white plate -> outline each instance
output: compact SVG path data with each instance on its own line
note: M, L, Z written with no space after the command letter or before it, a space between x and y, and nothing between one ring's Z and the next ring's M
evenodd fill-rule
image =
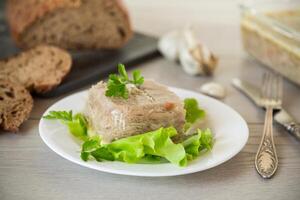
M70 135L66 127L58 122L49 120L41 119L39 126L40 135L44 142L55 152L66 159L83 166L101 171L118 174L138 176L172 176L192 173L202 171L214 167L223 163L239 153L246 143L248 138L248 128L246 123L244 120L238 113L228 106L212 98L194 92L176 88L169 88L174 92L182 99L189 97L192 97L197 99L202 107L206 110L208 123L214 134L215 142L212 151L188 163L188 167L179 167L169 163L157 164L129 164L116 161L113 162L109 161L101 162L91 161L85 162L80 159L80 144L76 143L74 139ZM87 96L87 91L83 91L69 96L59 101L50 107L44 114L52 110L72 110L74 113L83 111Z

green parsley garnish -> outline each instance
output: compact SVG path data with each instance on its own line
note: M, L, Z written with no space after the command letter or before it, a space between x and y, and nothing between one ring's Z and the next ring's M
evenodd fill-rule
M118 70L119 74L113 74L109 75L109 79L107 83L107 89L105 95L109 97L120 97L126 99L128 98L129 93L127 87L126 89L126 84L133 84L138 87L143 84L144 80L144 77L142 77L139 70L134 70L133 73L133 78L131 81L129 78L124 65L122 64L118 64Z

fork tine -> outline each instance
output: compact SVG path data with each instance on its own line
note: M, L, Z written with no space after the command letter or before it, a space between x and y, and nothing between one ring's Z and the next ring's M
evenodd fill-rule
M271 101L275 102L277 100L278 94L278 82L279 84L278 80L278 76L273 74L269 75L271 76L271 81L272 79L271 84Z
M276 73L276 75L274 75L274 92L273 90L274 95L273 100L277 102L279 98L279 77Z
M274 76L275 81L274 85L273 94L274 92L273 97L273 101L276 101L273 103L281 103L282 89L282 82L281 77L277 74L275 75Z
M273 98L273 89L274 83L273 85L274 79L274 78L270 72L268 74L268 79L267 86L268 90L267 99L269 100Z
M281 104L282 99L283 87L282 89L283 85L282 81L283 83L282 78L282 77L278 75L278 99L276 100L280 101Z
M267 73L264 73L263 76L262 84L261 93L261 98L264 99L266 98L267 92Z
M268 72L267 71L264 75L263 86L262 84L263 89L262 90L263 94L262 97L266 100L272 98L271 96L272 94L272 77L270 73Z
M279 105L281 105L282 91L282 80L280 75L268 72L263 75L262 87L261 92L262 101L263 99L265 106L272 105L275 107Z

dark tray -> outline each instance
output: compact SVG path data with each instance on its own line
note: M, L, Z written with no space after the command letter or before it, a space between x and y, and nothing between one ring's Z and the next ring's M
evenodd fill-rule
M159 54L156 47L157 40L155 38L147 36L142 34L136 33L127 45L122 48L118 50L104 50L92 51L76 52L72 52L73 64L71 71L61 85L49 92L38 96L48 97L57 96L68 92L72 90L77 89L86 85L94 83L100 80L105 77L109 74L116 71L118 63L123 63L128 68L133 67L142 62L144 62L149 59L157 57Z

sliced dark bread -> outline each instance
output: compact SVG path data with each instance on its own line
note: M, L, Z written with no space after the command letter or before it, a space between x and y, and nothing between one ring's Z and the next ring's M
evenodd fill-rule
M48 91L54 88L61 83L62 80L67 74L70 70L72 61L69 53L63 50L56 47L48 46L37 46L37 47L21 53L15 56L2 61L0 61L0 79L7 79L13 82L19 83L25 87L30 91L34 91L37 93L43 93Z
M28 118L33 106L33 100L30 94L26 89L26 88L19 84L6 80L0 80L0 127L4 130L13 132L17 132L20 125Z
M9 0L7 7L7 16L10 26L12 34L19 46L25 48L32 47L41 44L49 44L61 47L67 49L97 49L101 48L108 49L120 48L129 40L132 35L132 31L129 20L128 12L120 0L33 0Z

